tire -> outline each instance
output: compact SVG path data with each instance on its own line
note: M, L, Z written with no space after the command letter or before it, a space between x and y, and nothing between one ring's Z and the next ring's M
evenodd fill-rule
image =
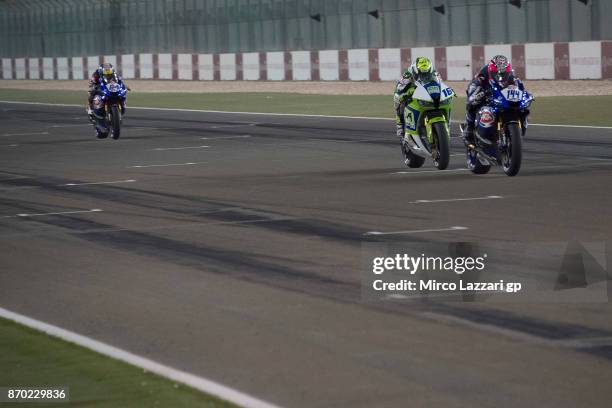
M120 116L118 106L114 105L110 107L110 123L112 138L116 140L120 137Z
M467 166L470 171L475 174L486 174L491 170L491 165L486 165L481 163L477 156L476 152L468 149L466 154L467 158Z
M506 125L506 133L509 143L509 147L506 151L501 153L502 166L505 174L512 177L518 174L521 166L522 158L522 140L520 128L518 123L510 123Z
M410 151L408 151L406 155L406 159L408 159L408 167L413 168L418 168L422 167L426 159L422 157L414 154Z
M450 139L447 128L444 122L437 122L432 125L432 129L433 135L437 149L438 155L437 157L433 157L434 165L440 170L444 170L448 167L450 159L450 149L449 145Z
M410 149L406 147L406 146L402 141L402 151L405 165L411 168L418 168L422 167L425 161L425 158L414 154Z

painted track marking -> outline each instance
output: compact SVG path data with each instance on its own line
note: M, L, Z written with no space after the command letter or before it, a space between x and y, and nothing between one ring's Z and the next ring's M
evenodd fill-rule
M38 135L45 135L50 133L48 132L28 132L26 133L6 133L1 136L7 137L14 136L19 136Z
M460 226L452 226L452 227L433 229L414 230L398 231L387 232L373 231L367 232L362 235L376 236L387 235L413 234L420 233L436 232L457 231L470 229L468 227Z
M423 200L418 200L410 202L408 203L412 204L431 203L445 202L466 201L482 200L497 199L501 199L504 197L495 195L491 195L489 196L480 197L462 198L445 199Z
M211 126L210 129L216 129L227 128L240 127L255 126L258 124L254 123L241 123L243 124L238 123L237 124L225 125L219 125Z
M26 213L22 213L14 215L4 216L2 218L28 217L44 216L55 215L74 214L81 213L88 213L103 212L103 210L101 209L91 209L89 210L85 210L67 211L59 212L37 213L31 213L33 214Z
M248 115L271 116L307 117L318 118L358 119L369 120L377 120L394 121L394 118L384 117L364 117L354 116L332 115L301 114L291 113L275 113L253 112L244 112L224 111L212 110L192 109L170 108L140 107L130 107L130 109L145 110L171 111L205 113L236 114ZM67 107L82 107L81 105L73 104L59 104L40 102L32 102L14 101L0 100L0 103L50 106ZM607 127L603 126L571 125L547 124L540 124L530 123L529 126L557 127L580 128L601 129L612 130L612 126ZM460 121L452 121L452 123L463 123Z
M459 169L439 170L428 170L408 171L401 171L390 173L393 174L412 174L431 173L440 173L451 172L462 171L466 171L469 169L465 168L457 168Z
M74 186L95 185L114 184L125 183L129 183L136 182L136 180L134 179L131 179L127 180L108 181L104 182L96 182L76 183L70 183L58 185L59 186Z
M245 138L249 138L252 136L250 135L238 135L234 136L230 136L214 137L202 137L199 139L206 140L215 140L232 139Z
M149 149L151 150L158 151L177 150L194 149L198 149L209 148L209 146L203 145L201 146L193 146L181 147L163 148L159 148Z
M164 164L143 165L140 165L128 166L128 168L139 168L160 167L181 166L190 166L205 163L207 162L187 162L189 163L184 163Z
M11 311L0 307L0 316L49 335L80 346L114 359L119 360L174 381L187 385L198 390L247 408L280 408L272 404L205 378L176 369L130 352L79 334Z

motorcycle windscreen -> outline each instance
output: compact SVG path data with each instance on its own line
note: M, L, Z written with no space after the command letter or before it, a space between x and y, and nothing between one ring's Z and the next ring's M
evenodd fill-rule
M427 102L433 102L433 98L432 97L428 91L422 84L418 83L417 82L417 87L413 94L412 98L416 100L421 100Z

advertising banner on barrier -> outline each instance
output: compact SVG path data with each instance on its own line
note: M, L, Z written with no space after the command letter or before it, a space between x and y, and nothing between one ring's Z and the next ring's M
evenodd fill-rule
M334 50L290 51L208 54L169 53L159 54L146 53L79 57L3 58L0 73L2 79L86 79L104 61L116 65L123 77L129 79L236 80L357 81L395 81L409 67L413 59L420 56L430 58L443 78L454 81L466 81L473 77L476 71L494 56L500 54L508 56L518 77L529 80L554 79L612 79L612 41L586 41L586 42L466 45L462 46Z
M266 64L268 80L285 80L285 63L284 52L268 52L266 58L267 66Z
M525 47L525 74L527 79L555 79L555 58L554 45L551 43L541 43L539 44L527 44Z
M259 53L254 53L246 53L242 54L242 58L243 78L245 80L260 80Z
M380 80L386 81L391 80L396 80L401 74L402 67L401 66L401 57L399 48L392 48L388 49L378 49L379 65L379 74Z
M602 79L602 59L601 42L597 41L591 41L589 42L577 42L569 43L570 73L570 79Z

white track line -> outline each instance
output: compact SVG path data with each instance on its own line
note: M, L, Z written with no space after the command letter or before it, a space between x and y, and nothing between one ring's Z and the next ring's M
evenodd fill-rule
M27 133L6 133L1 136L7 137L14 136L19 136L38 135L42 135L49 134L49 132L29 132Z
M101 212L104 210L100 209L92 209L90 210L81 210L71 211L59 212L39 213L35 213L31 214L25 213L15 214L17 215L3 216L2 218L28 217L42 216L55 215L74 214L79 213L86 213Z
M235 127L240 127L255 126L258 124L254 123L244 123L242 124L223 125L211 126L210 129L232 128Z
M457 168L459 169L439 170L427 170L407 171L401 171L390 173L391 174L411 174L430 173L440 173L451 172L462 171L466 171L469 169L465 168Z
M602 126L595 126L575 125L553 124L535 124L529 123L529 126L551 127L572 128L579 128L600 129L612 129L612 127ZM461 122L457 122L455 123L459 123Z
M132 179L127 180L110 181L102 182L98 182L78 183L70 183L58 185L59 186L76 186L93 185L114 184L125 183L129 183L136 182L136 180Z
M80 346L114 359L119 360L174 381L178 382L243 407L252 408L279 408L277 406L244 393L202 377L178 370L113 346L79 334L8 310L0 307L0 317L8 319L33 329L41 331L49 335Z
M190 162L186 163L166 164L142 165L127 166L129 167L127 168L141 168L160 167L181 166L190 166L205 163L207 162Z
M363 235L372 235L376 236L387 235L414 234L419 233L438 232L453 231L465 230L469 229L468 227L458 226L452 226L452 227L436 229L413 230L401 231L386 232L372 231L364 233Z
M482 200L497 199L501 199L504 197L495 195L491 195L489 196L480 197L462 198L445 199L423 200L418 200L410 202L408 203L413 204L429 203L448 202L465 201Z
M245 138L249 138L252 136L250 135L235 135L237 136L233 136L213 137L202 137L199 139L206 140L217 140L230 139Z
M158 151L177 150L194 149L198 149L209 148L209 146L201 145L203 146L193 146L183 147L163 148L157 148L151 149L149 150Z
M140 107L130 107L130 109L147 110L168 111L206 113L236 114L245 115L274 116L304 117L321 118L355 119L370 120L377 120L394 121L394 119L387 117L365 117L353 116L331 115L302 114L288 113L274 113L252 112L244 112L226 111L210 110L192 109L170 108ZM612 130L612 127L600 126L572 125L546 124L542 124L530 123L529 126L556 127L581 128L602 129ZM0 103L50 106L71 107L82 107L82 105L72 104L60 104L37 102L21 102L0 100ZM453 123L462 123L460 122L453 121Z

